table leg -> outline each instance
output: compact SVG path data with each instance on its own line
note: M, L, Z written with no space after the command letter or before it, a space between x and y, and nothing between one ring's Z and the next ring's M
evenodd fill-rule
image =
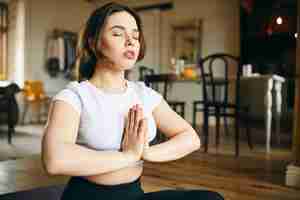
M275 81L275 85L274 87L275 91L276 103L276 131L277 141L279 145L280 143L280 128L281 116L282 100L282 92L281 94L282 83L278 81Z
M267 84L265 87L265 96L264 100L265 108L265 122L266 140L266 152L269 153L270 153L271 134L271 129L272 111L272 93L271 93L273 86L273 79L269 79L267 82Z

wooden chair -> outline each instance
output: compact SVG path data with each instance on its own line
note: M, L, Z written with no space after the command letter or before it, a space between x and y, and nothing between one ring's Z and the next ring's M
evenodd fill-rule
M169 85L172 78L169 74L165 75L155 74L155 73L154 69L144 66L140 66L139 69L139 79L140 81L144 81L146 84L148 86L157 91L159 90L159 84L163 84L163 90L162 92L163 96L168 103L174 111L175 111L179 114L184 118L185 114L185 102L180 101L168 100L167 101L168 89Z
M153 74L151 75L146 75L144 78L145 83L147 86L152 88L159 92L161 92L164 98L172 109L177 113L183 118L185 117L185 102L181 101L168 100L168 89L169 85L172 81L172 75L168 74ZM156 138L153 142L152 144L155 144L160 143L167 140L167 139L159 130ZM159 91L159 86L162 86L163 90L161 91Z
M154 69L153 69L149 67L143 66L139 66L139 80L141 81L145 81L145 76L148 75L154 75L155 73Z
M216 117L216 146L218 149L219 142L220 122L220 118L224 118L225 124L225 130L227 130L227 118L229 117L234 119L235 123L235 153L237 157L239 154L239 137L240 121L246 121L246 131L248 139L248 145L252 150L252 144L251 140L250 129L247 122L249 117L248 110L249 110L248 106L241 106L239 98L241 68L239 58L228 54L213 54L199 60L198 66L199 66L201 73L203 96L203 101L195 101L193 105L193 111L194 115L193 124L196 120L195 117L197 112L203 112L204 116L203 128L205 137L204 144L205 152L207 152L208 148L209 117ZM230 83L233 83L235 90L230 90L229 87ZM233 98L230 99L230 92L234 93ZM203 106L200 109L199 106Z
M22 117L22 124L26 123L25 122L25 117L28 111L30 105L31 106L36 106L38 111L38 123L41 123L41 118L43 114L47 115L47 109L50 98L46 95L44 89L42 81L36 80L26 80L24 86L23 90L24 102L24 109ZM44 110L44 113L42 113L42 110ZM32 121L33 120L29 121L32 122Z
M183 119L185 116L185 102L183 101L169 100L168 97L168 89L174 77L172 74L155 74L151 75L146 75L144 78L146 85L158 91L158 88L154 88L157 87L160 83L163 89L161 92L164 98L168 103L173 110L179 114Z
M155 75L155 73L154 69L153 69L149 67L144 66L140 66L139 69L139 81L144 81L145 83L145 77L148 75ZM158 91L159 87L158 89L158 83L148 83L148 86L157 91Z

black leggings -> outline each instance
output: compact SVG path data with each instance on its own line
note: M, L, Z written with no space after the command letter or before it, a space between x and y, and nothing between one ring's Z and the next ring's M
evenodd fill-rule
M167 199L174 200L224 200L222 196L218 193L204 190L165 190L156 192L144 193L141 187L140 179L130 183L116 185L112 186L100 185L93 183L83 178L77 177L72 177L66 187L63 193L61 200L80 200L84 199L93 200L169 200Z

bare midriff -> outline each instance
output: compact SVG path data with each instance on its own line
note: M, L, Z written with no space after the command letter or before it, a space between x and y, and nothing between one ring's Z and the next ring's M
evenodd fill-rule
M133 182L134 181L138 179L141 175L143 170L143 165L141 164L137 164L139 165L136 165L120 169L115 171L97 175L83 177L86 179L90 181L91 182L102 185L115 185Z

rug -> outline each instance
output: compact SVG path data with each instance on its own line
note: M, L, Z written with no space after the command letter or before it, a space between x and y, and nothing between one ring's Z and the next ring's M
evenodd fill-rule
M13 160L37 154L40 154L41 150L41 143L43 132L43 126L41 125L28 125L24 126L17 126L16 129L15 134L13 134L12 140L12 144L8 144L7 137L7 131L2 128L0 131L0 161L9 160Z

